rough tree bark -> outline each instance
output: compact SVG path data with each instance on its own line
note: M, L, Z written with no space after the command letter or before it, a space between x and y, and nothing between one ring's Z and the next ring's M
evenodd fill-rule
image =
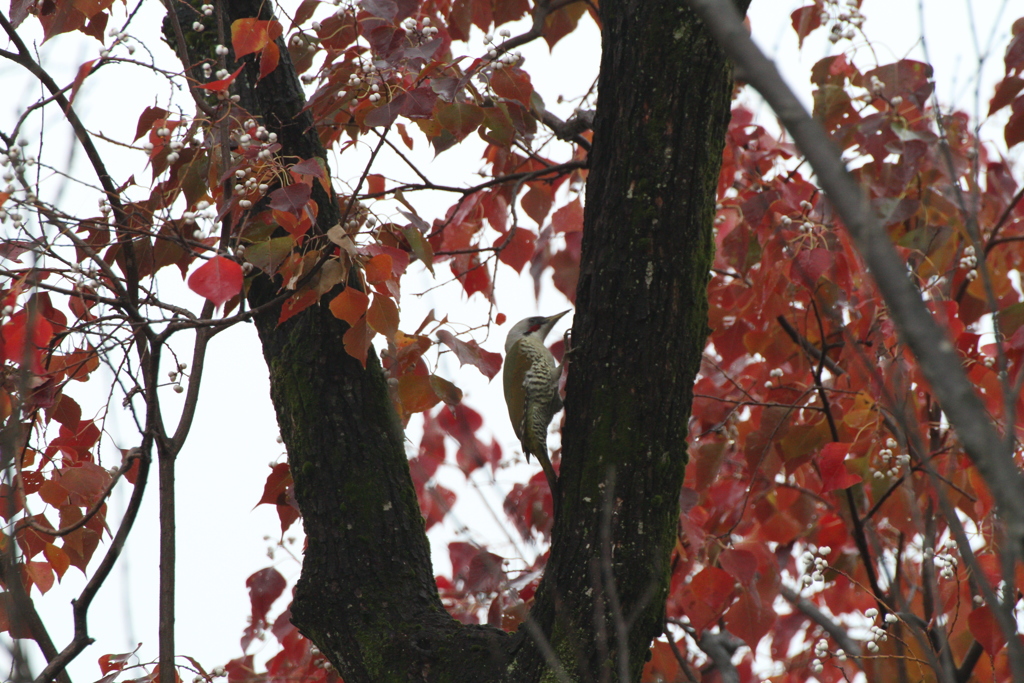
M674 0L607 0L601 3L604 49L586 215L564 439L563 495L546 576L526 626L510 636L490 627L465 627L446 615L437 594L426 540L404 450L402 428L392 409L380 364L372 353L365 370L342 350L343 323L317 305L277 327L274 309L256 319L270 373L272 395L289 458L308 541L293 607L293 621L335 664L347 682L411 680L516 681L552 680L551 666L572 680L637 680L652 638L659 633L679 512L679 493L687 457L685 441L693 381L706 335L706 283L713 250L712 231L716 185L732 87L731 68L693 13ZM305 158L325 156L303 105L298 82L281 41L280 68L252 88L254 114L279 135L283 154ZM228 0L226 21L266 14L266 6L254 0ZM321 194L319 223L327 228L338 220L336 203ZM274 297L275 286L261 281L249 293L255 306ZM255 83L255 65L250 62L248 83Z
M693 11L673 1L622 0L601 2L603 50L590 167L563 440L561 517L556 521L551 554L534 614L562 659L584 680L608 680L597 673L606 665L616 680L638 680L650 640L660 633L670 570L669 557L676 538L693 385L707 333L706 287L713 256L713 224L716 189L732 92L732 68Z

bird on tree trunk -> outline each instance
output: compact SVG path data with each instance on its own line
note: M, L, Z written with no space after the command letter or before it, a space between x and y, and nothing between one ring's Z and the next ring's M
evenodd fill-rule
M563 407L558 388L561 367L557 367L553 356L543 341L556 322L570 311L566 311L549 317L535 316L520 321L511 328L505 343L506 354L503 373L505 399L513 427L529 463L530 454L537 457L547 478L553 500L557 506L557 478L549 458L546 443L548 426L555 413Z

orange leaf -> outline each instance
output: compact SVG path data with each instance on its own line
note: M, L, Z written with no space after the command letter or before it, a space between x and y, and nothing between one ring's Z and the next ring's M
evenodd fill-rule
M398 330L399 320L399 311L394 301L386 296L375 294L367 312L366 320L371 329L389 339L393 339Z
M270 42L265 47L261 55L259 80L261 80L275 70L278 65L280 57L280 52L276 42Z
M70 565L70 560L67 554L63 549L52 544L47 544L43 552L57 576L57 580L61 580L64 574Z
M255 18L242 18L233 22L231 27L232 43L236 59L262 50L282 33L283 29L280 23L274 20L262 20Z
M379 254L369 260L364 266L367 282L374 284L384 282L392 277L392 259L390 255L386 254Z
M346 353L360 361L365 369L366 363L372 333L367 326L366 319L362 318L347 331L343 337L343 341Z
M385 181L384 177L378 174L371 174L367 176L368 193L372 195L376 195L384 193L385 189Z
M440 399L433 387L428 376L406 374L399 378L398 391L398 396L406 413L422 412L431 408L438 403Z
M367 294L352 287L347 287L330 302L329 307L335 317L346 322L351 326L355 326L366 312L369 304L369 298Z

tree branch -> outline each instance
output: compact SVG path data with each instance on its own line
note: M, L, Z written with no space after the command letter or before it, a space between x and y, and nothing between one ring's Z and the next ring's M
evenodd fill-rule
M137 517L148 479L150 460L148 449L151 444L150 437L146 437L136 456L139 462L139 470L134 489L121 523L105 555L87 584L77 599L72 602L75 634L71 642L54 658L50 660L48 664L36 678L34 683L50 683L59 676L65 681L65 667L93 641L88 632L87 615L92 601L109 574L120 554Z
M794 590L783 584L780 588L780 593L786 601L824 629L855 663L859 668L864 669L861 660L861 650L859 644L851 638L845 629L825 614L812 602L803 598Z

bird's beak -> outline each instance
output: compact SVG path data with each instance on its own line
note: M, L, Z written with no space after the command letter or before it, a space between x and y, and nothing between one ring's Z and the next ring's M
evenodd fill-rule
M545 322L542 327L542 332L541 337L542 339L547 336L548 332L552 329L556 322L572 310L570 309L545 318Z
M570 312L571 312L572 308L549 317L547 319L549 325L552 325L565 315Z

